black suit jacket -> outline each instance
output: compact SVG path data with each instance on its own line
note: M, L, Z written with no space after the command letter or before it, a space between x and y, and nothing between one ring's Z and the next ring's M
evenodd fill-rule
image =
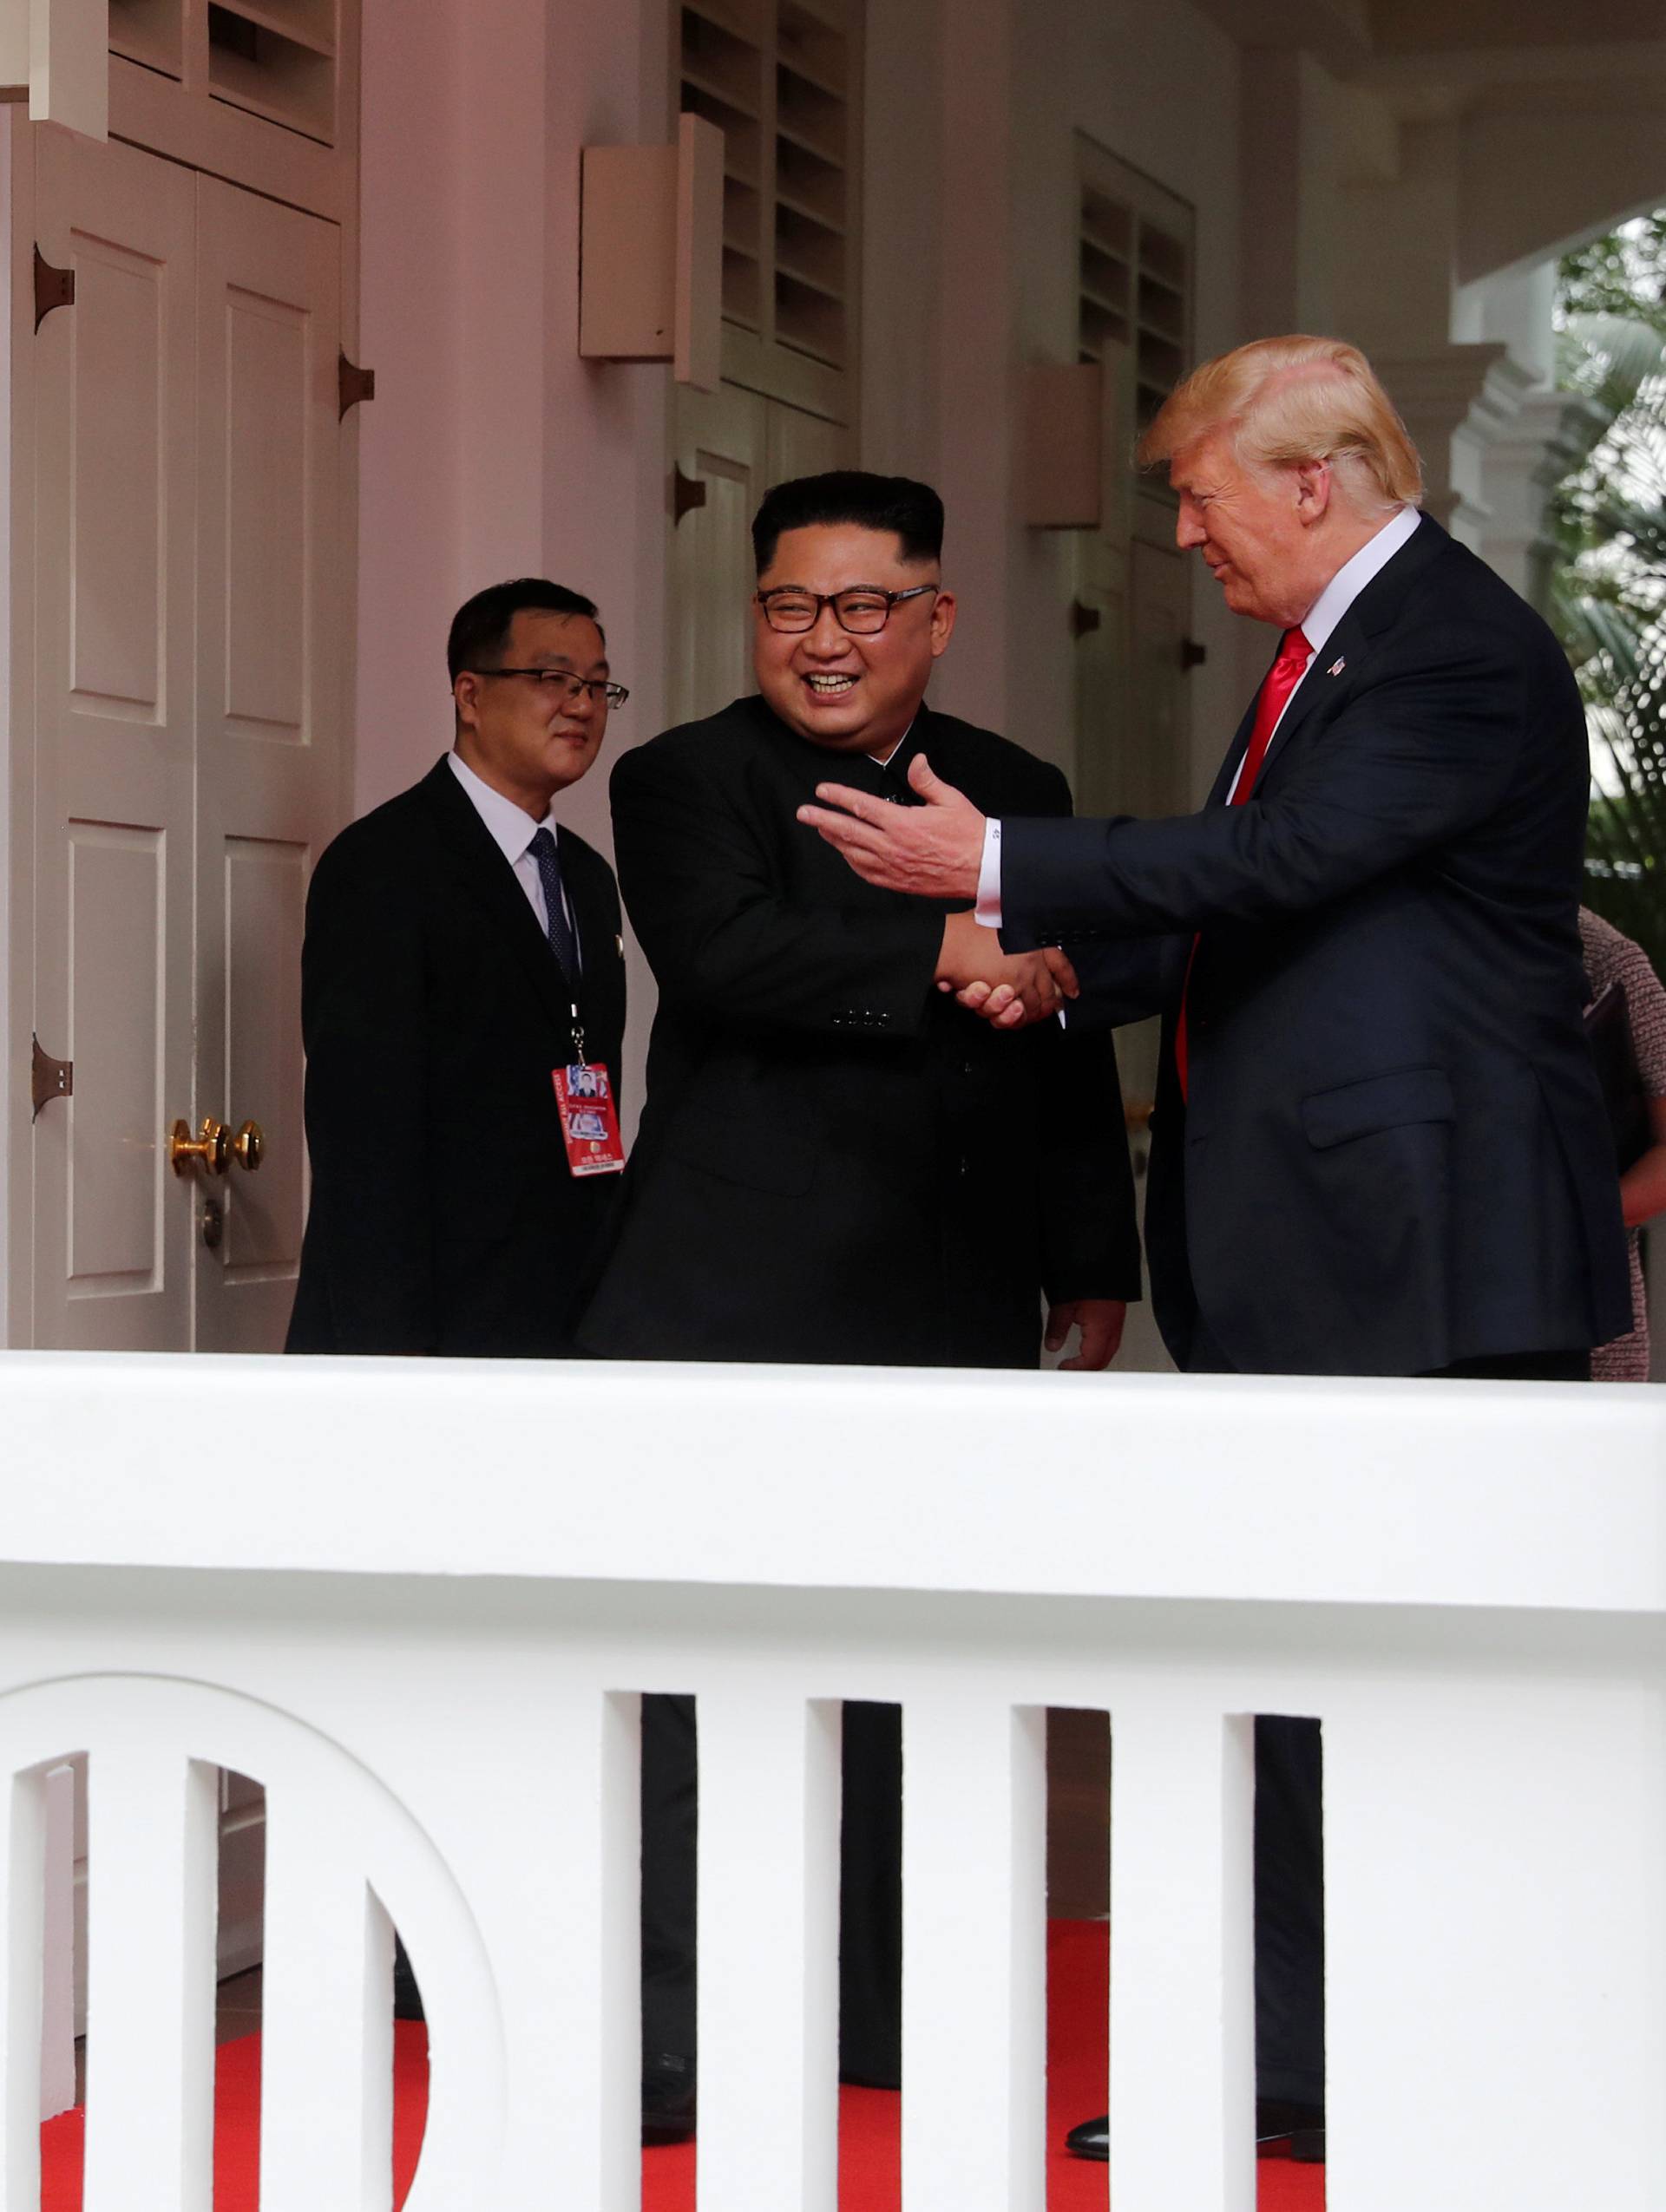
M1473 1357L1587 1346L1629 1326L1624 1250L1610 1144L1582 1022L1577 911L1590 769L1583 710L1564 658L1547 627L1492 571L1427 518L1361 595L1315 658L1246 805L1224 804L1253 717L1247 714L1204 812L1173 820L1003 825L1003 910L1012 942L1066 939L1113 1019L1162 1009L1167 1016L1145 1221L1157 1314L1183 1365L1198 1309L1230 1360L1244 1371L1411 1374ZM1190 1097L1182 1105L1171 1037L1194 931L1199 934L1186 998Z
M303 1023L307 1057L305 1112L313 1194L287 1348L292 1351L541 1356L571 1351L570 1329L616 1197L617 1176L573 1179L567 1167L551 1074L572 1057L570 1002L561 972L522 888L445 758L421 782L349 827L322 855L311 884L303 963ZM558 855L582 952L581 1014L587 1058L619 1073L626 996L617 889L606 861L563 827Z
M1053 1023L1016 1035L994 1033L933 987L945 906L869 887L794 813L830 773L889 797L910 801L904 772L915 750L982 806L1065 813L1069 792L1058 772L994 735L924 710L890 769L809 744L752 697L622 756L611 781L616 849L626 906L659 984L645 1111L627 1177L620 1235L580 1336L586 1346L612 1355L1033 1366L1039 1354L1039 1297L1137 1296L1138 1266L1127 1150L1109 1035L1069 1039Z

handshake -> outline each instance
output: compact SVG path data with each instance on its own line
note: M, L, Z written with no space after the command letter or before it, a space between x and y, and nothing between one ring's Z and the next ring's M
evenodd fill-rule
M1055 1015L1079 992L1077 978L1067 957L1057 946L1013 955L1002 950L997 932L977 923L970 912L947 916L935 979L940 991L953 992L961 1005L1000 1029L1018 1029Z

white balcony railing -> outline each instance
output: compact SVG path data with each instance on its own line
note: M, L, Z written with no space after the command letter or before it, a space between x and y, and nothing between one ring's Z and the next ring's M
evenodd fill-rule
M904 2206L915 2212L1037 2212L1042 2200L1043 1709L1109 1709L1113 1739L1111 2079L1114 2212L1246 2212L1253 2203L1249 1727L1256 1710L1318 1714L1325 1723L1329 2163L1332 2212L1660 2212L1666 2174L1666 1397L1642 1390L565 1365L12 1357L0 1364L7 1463L0 1526L0 1770L18 1777L0 1836L0 2167L7 2212L36 2205L46 1774L87 1752L91 1840L86 2212L206 2212L208 2199L216 1765L259 1777L268 1791L262 2200L267 2212L357 2212L388 2202L390 1922L408 1940L429 2005L433 2087L412 2212L621 2212L636 2202L635 1693L694 1691L702 1750L700 2202L713 2212L832 2212L837 1699L895 1698L905 1707Z

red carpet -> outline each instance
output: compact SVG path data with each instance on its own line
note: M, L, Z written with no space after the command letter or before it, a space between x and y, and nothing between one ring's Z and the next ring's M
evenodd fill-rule
M1103 1923L1054 1921L1049 1928L1049 2212L1107 2212L1108 2169L1068 2158L1059 2147L1069 2125L1105 2108L1108 1948ZM216 2076L215 2212L256 2212L259 2093L258 2035L221 2046ZM898 2097L894 2093L846 2088L841 2091L841 2212L900 2212ZM426 2045L420 2024L397 2023L395 2097L396 2203L402 2203L416 2168L426 2108ZM43 2127L42 2212L81 2212L83 2115L76 2110ZM696 2145L648 2152L645 2156L644 2212L694 2212ZM1259 2212L1322 2212L1324 2169L1269 2157L1259 2166Z

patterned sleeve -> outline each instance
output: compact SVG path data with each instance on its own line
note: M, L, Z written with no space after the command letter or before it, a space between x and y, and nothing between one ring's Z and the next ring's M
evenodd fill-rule
M1596 989L1617 978L1623 988L1638 1069L1644 1091L1652 1097L1666 1097L1666 991L1641 947L1602 919L1582 908L1579 922L1587 971Z

